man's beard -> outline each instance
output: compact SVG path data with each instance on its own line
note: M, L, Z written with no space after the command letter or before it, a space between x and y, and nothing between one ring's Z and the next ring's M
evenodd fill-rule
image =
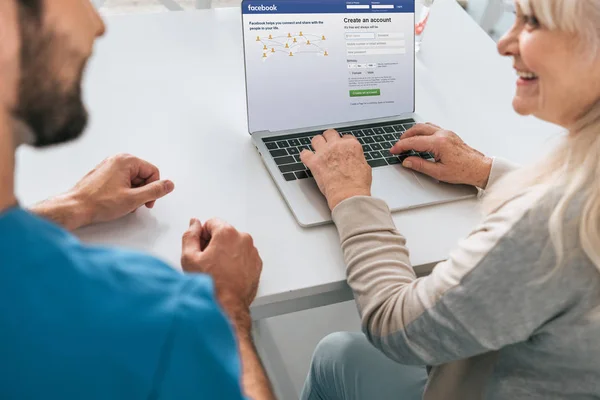
M35 138L34 146L43 147L65 142L78 138L82 133L87 123L88 116L81 97L81 83L85 61L73 52L69 52L69 39L44 31L40 19L21 9L20 20L20 27L22 43L21 58L21 73L18 103L15 114L17 118L29 126ZM78 66L75 74L73 66Z

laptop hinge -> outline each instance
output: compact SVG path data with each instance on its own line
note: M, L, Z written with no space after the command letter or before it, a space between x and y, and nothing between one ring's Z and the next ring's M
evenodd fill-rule
M408 113L406 114L361 121L352 121L352 122L332 124L328 126L320 126L291 129L273 132L268 130L264 130L251 133L251 135L257 134L272 136L276 136L314 131L331 128L337 129L356 126L375 124L383 124L397 120L411 118L415 117L414 113Z

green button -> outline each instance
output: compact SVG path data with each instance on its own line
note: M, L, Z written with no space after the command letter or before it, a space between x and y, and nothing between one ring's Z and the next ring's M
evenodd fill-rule
M360 90L350 90L350 97L355 97L374 96L380 96L380 89L362 89Z

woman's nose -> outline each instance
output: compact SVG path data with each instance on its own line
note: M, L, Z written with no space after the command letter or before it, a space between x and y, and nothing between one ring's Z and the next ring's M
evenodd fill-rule
M518 30L517 26L513 26L499 41L497 47L500 54L504 56L514 56L518 55L519 49L519 41Z

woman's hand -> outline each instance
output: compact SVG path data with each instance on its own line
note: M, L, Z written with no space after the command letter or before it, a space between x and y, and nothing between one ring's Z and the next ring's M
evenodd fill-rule
M404 133L396 144L390 151L394 154L398 154L412 150L419 152L429 152L434 155L436 162L427 161L418 157L409 157L404 160L403 166L428 175L438 180L455 184L466 184L482 188L486 187L491 170L492 159L472 148L462 141L458 135L432 124L418 124Z
M344 200L356 196L371 196L372 171L365 159L361 145L354 136L346 135L341 138L336 130L328 130L323 135L319 135L313 138L312 143L315 153L305 150L301 154L301 160L311 171L321 191L325 196L331 211Z

